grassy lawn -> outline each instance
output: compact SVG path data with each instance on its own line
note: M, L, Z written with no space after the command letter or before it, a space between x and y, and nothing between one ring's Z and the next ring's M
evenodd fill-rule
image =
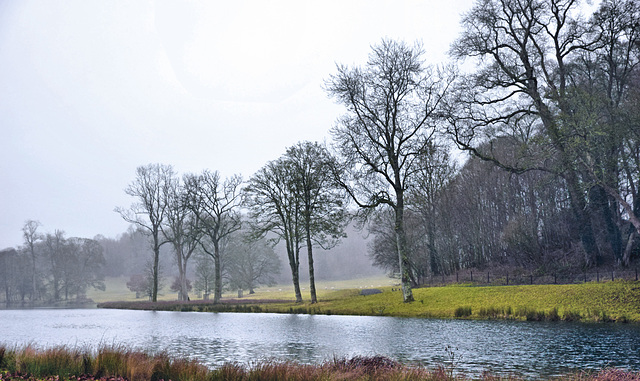
M401 292L393 285L393 280L382 278L372 278L343 282L318 282L318 304L293 303L294 295L290 286L274 287L259 289L252 295L245 294L245 298L237 300L231 305L221 305L199 304L194 300L188 305L173 303L156 306L160 309L190 311L239 311L322 314L368 315L411 317L489 319L589 321L640 322L640 282L621 281L564 285L532 285L479 287L471 285L460 285L414 289L415 303L403 303ZM117 289L99 297L88 295L97 302L110 300L135 301L132 293L120 293ZM381 294L360 296L360 287L381 289ZM113 306L120 308L148 308L148 304L136 307L135 303ZM222 300L237 299L237 294L225 294ZM175 300L175 295L163 295L162 300ZM270 302L266 300L291 300L292 302ZM308 290L303 290L303 297L308 300Z
M379 315L415 317L458 318L473 318L480 319L495 318L529 320L575 320L598 321L621 321L640 322L640 282L617 282L591 283L570 285L492 286L488 287L454 286L414 289L414 296L416 301L412 303L403 303L400 291L393 292L389 287L381 294L360 297L356 291L317 304L324 309L330 309L332 313Z

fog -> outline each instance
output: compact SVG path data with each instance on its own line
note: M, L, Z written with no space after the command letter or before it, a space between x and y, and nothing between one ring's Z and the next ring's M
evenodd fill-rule
M471 0L436 2L396 1L325 1L317 3L244 1L227 3L200 1L180 3L161 1L110 3L80 0L47 2L26 0L0 2L0 175L5 186L0 201L0 248L22 245L21 229L26 219L40 220L45 231L60 229L75 237L117 236L129 226L112 209L132 202L122 191L134 176L136 167L150 163L172 164L179 173L218 170L225 176L240 172L247 179L265 163L278 157L290 146L301 140L320 141L329 139L327 132L343 111L322 90L322 82L334 72L336 63L352 64L365 62L371 46L385 37L410 41L423 40L427 63L437 64L445 61L447 49L459 31L460 15L471 7Z

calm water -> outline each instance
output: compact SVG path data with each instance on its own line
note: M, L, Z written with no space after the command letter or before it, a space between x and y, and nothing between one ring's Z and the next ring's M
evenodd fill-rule
M160 312L90 309L74 310L0 310L0 343L12 345L34 344L40 347L62 345L94 348L100 345L121 344L145 350L166 350L172 354L197 359L213 368L227 362L248 363L258 359L294 360L305 363L318 363L335 357L380 354L403 361L431 366L446 363L451 359L445 348L450 345L455 355L456 369L468 374L478 374L485 370L492 370L497 373L515 373L530 377L548 376L576 369L598 369L611 366L640 370L640 327L631 325L548 323L417 319L381 317L173 312Z

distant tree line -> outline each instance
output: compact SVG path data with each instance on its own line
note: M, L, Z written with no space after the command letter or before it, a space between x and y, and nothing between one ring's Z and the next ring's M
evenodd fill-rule
M102 246L95 240L83 238L67 238L62 230L57 230L53 233L39 233L40 224L36 221L31 220L26 222L23 228L24 246L17 248L11 248L0 251L0 285L2 292L0 299L9 305L15 303L46 304L73 299L84 299L88 288L105 289L104 280L102 269L105 263Z

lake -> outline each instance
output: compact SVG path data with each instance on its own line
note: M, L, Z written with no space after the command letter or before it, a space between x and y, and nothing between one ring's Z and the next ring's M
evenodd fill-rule
M453 353L456 371L476 376L487 370L502 374L513 373L528 377L537 377L555 375L578 369L599 369L612 366L640 371L640 327L635 325L497 321L444 320L382 317L226 313L164 312L94 309L36 309L32 310L0 310L0 343L10 346L32 344L41 347L65 345L70 347L95 348L102 345L123 344L132 348L155 351L164 350L173 355L196 359L212 368L227 362L249 363L261 359L294 360L303 363L317 363L337 357L380 354L405 362L432 367L450 362Z

